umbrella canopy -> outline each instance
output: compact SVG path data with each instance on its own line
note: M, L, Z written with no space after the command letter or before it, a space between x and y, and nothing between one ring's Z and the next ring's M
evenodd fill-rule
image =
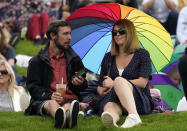
M172 56L170 62L165 66L161 69L161 72L168 74L169 70L174 66L177 66L180 58L185 54L182 53L178 53L176 54L172 54Z
M182 45L180 44L176 46L174 50L175 55L177 53L184 53L185 49L187 46L187 44Z
M184 95L184 94L177 85L176 85L171 81L167 75L161 74L153 74L152 77L152 81L151 79L150 83L155 86L153 87L160 90L162 99L164 102L175 110L177 109L177 106L180 100Z
M118 4L96 4L84 7L77 10L66 20L70 22L72 29L72 35L71 46L74 50L81 58L86 68L90 70L95 73L99 71L102 60L106 52L110 50L110 46L112 38L111 32L113 28L115 21L122 19L127 19L133 22L135 26L138 37L140 43L140 47L145 48L150 54L152 62L153 72L158 71L163 68L167 64L168 64L172 54L173 50L173 46L170 35L158 21L152 17L148 15L137 9Z

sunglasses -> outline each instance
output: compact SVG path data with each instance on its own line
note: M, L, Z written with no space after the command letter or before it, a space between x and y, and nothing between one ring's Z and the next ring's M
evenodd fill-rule
M1 75L7 75L8 73L8 71L6 70L0 70Z
M120 36L121 35L126 34L126 30L124 29L120 29L118 30L113 30L112 32L112 36L116 36L119 31Z

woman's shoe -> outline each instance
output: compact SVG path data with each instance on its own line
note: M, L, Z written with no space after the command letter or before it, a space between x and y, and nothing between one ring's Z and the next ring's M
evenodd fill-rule
M139 115L135 114L129 114L126 119L124 123L121 127L124 128L130 128L134 126L142 123L141 119L140 119Z
M108 112L103 112L101 116L102 122L105 128L106 127L107 128L118 127L116 123L114 121L112 115Z

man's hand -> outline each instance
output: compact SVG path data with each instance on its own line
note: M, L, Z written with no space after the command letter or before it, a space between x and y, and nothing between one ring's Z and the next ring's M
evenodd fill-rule
M5 60L6 62L6 58L0 53L0 60Z
M76 77L72 78L72 81L71 81L74 86L78 86L82 84L84 82L84 78L81 76Z
M57 92L53 92L51 98L51 100L55 100L58 104L61 104L63 101L64 100L62 96L61 97L61 93Z

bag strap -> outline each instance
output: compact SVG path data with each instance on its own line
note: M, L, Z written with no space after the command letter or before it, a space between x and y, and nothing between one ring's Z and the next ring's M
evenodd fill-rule
M110 76L112 64L114 59L114 56L112 56L111 62L109 64L109 69L107 73L107 76Z

